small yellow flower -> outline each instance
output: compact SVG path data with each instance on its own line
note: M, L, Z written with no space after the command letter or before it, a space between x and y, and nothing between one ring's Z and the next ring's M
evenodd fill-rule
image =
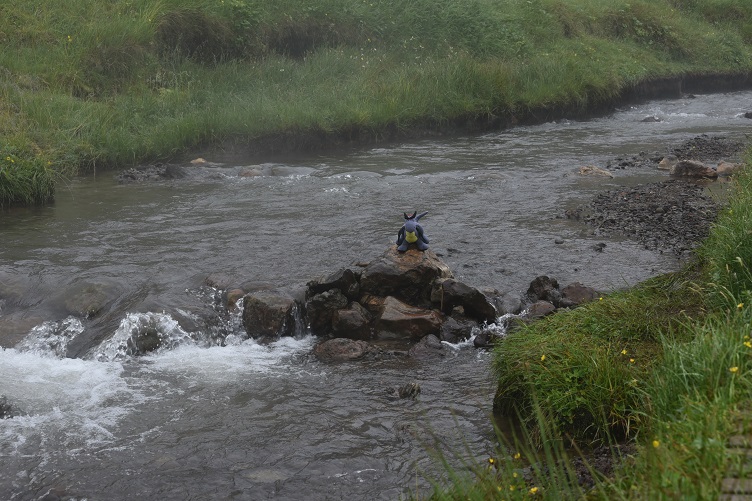
M530 494L534 495L538 492L538 488L536 487L532 487L529 491Z
M545 361L546 357L545 353L544 355L542 355L540 359L541 361Z
M514 459L520 459L521 455L518 451L514 456Z
M517 472L513 472L513 478L517 478L518 477L518 473Z
M737 304L737 308L740 309L742 309L744 305L743 301L742 303Z
M739 369L737 366L736 366L729 368L729 370L732 373L737 373Z
M510 491L514 491L515 490L515 486L514 485L510 485L509 488Z
M629 361L631 363L635 363L635 359L634 358L630 358Z
M742 344L748 348L752 348L752 341L746 341Z
M488 459L489 464L492 465L495 463L494 457L493 459L492 457Z
M621 352L622 355L627 355L627 350L625 349L624 348Z
M657 440L653 440L652 445L654 448L658 448L660 446L660 442Z
M602 301L603 299L603 297L599 297L599 301Z

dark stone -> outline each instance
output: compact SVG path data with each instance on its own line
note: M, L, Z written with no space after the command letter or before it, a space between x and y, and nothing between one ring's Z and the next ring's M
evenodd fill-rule
M530 319L536 319L541 318L555 312L556 308L552 303L548 301L540 300L531 305L527 310L526 316Z
M371 338L371 331L369 323L371 320L371 315L363 306L358 303L352 303L349 308L337 310L333 313L332 320L332 330L336 336L349 338L366 340Z
M748 119L752 119L752 112L746 112L744 115L744 117Z
M334 312L346 308L348 304L348 300L339 289L331 289L315 295L306 301L306 313L311 331L314 335L329 335L332 331Z
M555 305L559 303L561 299L561 294L557 280L546 276L539 276L532 281L527 291L527 295L533 303L538 300L547 301Z
M376 336L383 339L421 339L426 335L439 332L443 321L441 313L437 311L415 307L402 302L393 297L386 297L384 303L384 307L376 321Z
M439 336L441 340L454 344L467 339L472 335L472 331L475 326L475 323L467 320L461 321L453 317L448 317L442 325Z
M400 387L397 391L399 398L405 399L407 398L412 399L416 399L421 392L421 386L417 383L412 382L404 385Z
M295 331L295 313L298 305L293 298L286 294L270 291L260 291L248 294L244 298L243 324L249 336L254 339L265 338L275 338L293 335Z
M562 306L568 307L575 306L595 300L598 296L598 293L593 288L585 286L579 282L575 282L566 286L561 290L562 300Z
M408 354L411 357L422 359L434 358L439 357L444 357L446 353L441 341L434 334L430 334L425 336L413 346L409 349Z
M317 345L313 351L314 355L320 360L326 362L337 362L378 358L382 355L382 351L378 348L362 340L355 340L344 338L335 338L323 342Z
M434 304L439 304L441 311L448 315L456 306L461 306L467 315L480 321L484 321L490 323L495 321L497 317L497 313L495 307L490 303L485 295L477 289L451 278L436 280L431 298Z
M358 281L360 277L360 273L348 268L349 269L342 269L330 275L316 280L310 281L307 285L308 295L311 296L325 292L334 289L341 291L345 296L352 300L356 300L359 294L359 285Z
M90 318L99 314L105 307L109 303L115 300L116 293L113 287L106 284L98 283L86 283L79 284L68 290L65 295L65 306L68 313L75 316L86 318Z

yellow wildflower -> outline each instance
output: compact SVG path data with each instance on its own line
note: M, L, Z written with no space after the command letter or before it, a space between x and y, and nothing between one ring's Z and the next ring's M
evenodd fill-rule
M514 456L514 459L520 459L521 455L518 451Z
M742 344L748 348L752 348L752 341L746 341Z
M729 368L729 370L732 373L737 373L739 369L737 366L736 366Z
M627 354L627 350L625 349L623 349L621 353L622 355L626 355Z
M634 358L630 358L629 362L631 363L635 363L635 359Z
M543 361L545 361L546 355L544 355L546 354L542 355L540 360Z
M654 448L658 448L660 446L660 442L657 440L653 440L652 445Z
M740 309L742 309L744 305L743 301L742 303L737 304L737 308Z
M534 495L538 492L538 488L537 487L533 487L529 490L530 494Z

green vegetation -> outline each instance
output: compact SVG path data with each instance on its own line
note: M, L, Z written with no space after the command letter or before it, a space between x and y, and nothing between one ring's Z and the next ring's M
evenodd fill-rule
M450 490L437 489L432 499L493 499L502 491L507 499L527 499L533 494L551 499L719 499L721 482L729 471L744 471L744 457L726 452L727 436L737 432L737 419L752 420L752 274L749 267L752 261L752 149L747 158L747 169L734 178L733 196L697 253L697 260L679 273L660 276L630 290L616 293L571 311L558 314L519 329L496 346L494 364L499 380L495 409L518 420L522 429L493 460L493 468L475 466L475 476L470 479L454 474ZM600 478L589 491L579 486L571 458L580 456L580 449L600 444L613 447L618 443L632 443L637 451L609 478Z
M752 11L749 0L636 1L596 0L321 0L314 3L301 0L167 0L73 1L32 0L0 4L0 150L15 152L15 168L0 164L0 205L49 199L52 178L177 156L200 146L236 144L251 147L307 148L329 141L378 139L417 130L505 124L543 110L576 113L608 103L639 83L656 78L695 74L748 74L752 69Z

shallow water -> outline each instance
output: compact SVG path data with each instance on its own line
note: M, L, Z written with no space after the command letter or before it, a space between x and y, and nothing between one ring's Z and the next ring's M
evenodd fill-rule
M395 239L405 211L430 211L422 221L432 246L460 279L472 285L519 293L537 275L555 276L561 284L578 281L608 292L678 266L676 257L649 251L630 241L591 236L589 229L560 215L604 189L664 179L666 173L636 169L614 172L615 179L584 178L575 173L583 165L603 166L615 156L666 150L701 133L743 138L752 124L742 113L752 110L752 91L641 103L594 120L550 123L478 135L420 141L256 164L209 157L188 179L133 185L117 185L111 173L72 180L48 207L0 212L0 346L0 392L23 414L0 422L0 499L37 499L52 488L86 499L396 499L417 488L428 492L426 478L439 473L431 451L481 460L495 447L489 420L494 386L488 367L490 355L466 345L448 346L445 359L426 363L400 358L370 363L324 365L308 356L315 339L305 336L264 346L245 339L237 317L217 312L217 292L202 285L209 274L224 274L237 283L252 281L293 290L320 275L381 254ZM152 326L171 340L169 349L135 359L123 349L132 331ZM102 312L91 320L70 315L65 300L92 284L105 299ZM393 399L387 390L414 381L423 389L417 400ZM604 252L593 252L593 244L607 242ZM642 123L645 116L658 116L662 122ZM242 177L250 168L262 175Z

